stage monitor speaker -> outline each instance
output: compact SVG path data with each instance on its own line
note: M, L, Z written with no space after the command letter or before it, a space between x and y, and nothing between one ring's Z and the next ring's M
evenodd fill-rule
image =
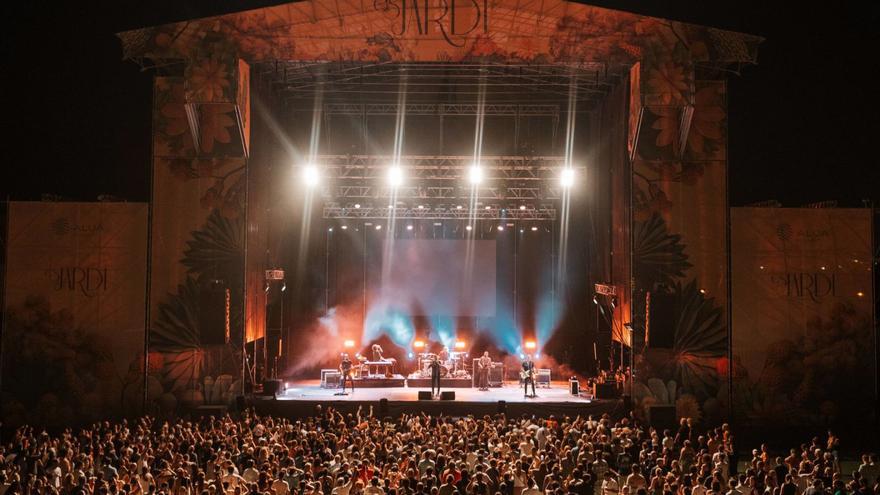
M268 379L263 382L263 395L270 396L268 395L275 396L280 392L282 388L282 384L281 380L275 379Z
M432 400L432 396L430 391L419 391L418 394L418 400Z
M502 363L497 363L489 369L488 379L489 385L494 387L502 385L504 380L503 373L504 375L504 369Z
M199 293L199 304L198 319L201 345L223 345L229 343L229 290L221 283L214 283L201 287Z
M648 415L649 417L649 424L656 429L661 431L664 429L668 429L673 430L676 426L676 410L674 405L654 405L649 407Z
M597 383L595 387L596 387L596 399L614 399L619 397L619 392L617 387L616 382L607 382L605 383Z
M442 391L441 394L441 400L455 400L455 391Z
M573 378L569 381L570 390L570 394L574 396L578 396L579 394L579 382L577 379Z
M657 348L666 349L673 348L674 344L675 306L675 299L674 295L663 292L652 292L650 296L650 318L647 336L649 348Z

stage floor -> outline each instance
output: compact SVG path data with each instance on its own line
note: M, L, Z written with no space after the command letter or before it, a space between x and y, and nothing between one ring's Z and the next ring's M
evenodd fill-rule
M344 396L336 395L341 389L321 389L319 380L288 382L288 388L276 397L279 400L328 401L378 401L384 398L390 401L418 401L418 391L429 391L431 387L384 387L356 388L354 392ZM441 388L441 390L455 391L456 401L497 403L497 401L555 403L567 402L574 403L589 403L593 401L589 398L569 395L568 382L562 381L552 383L550 388L536 387L537 398L523 398L523 389L513 382L498 388L491 388L487 391L481 391L475 388Z
M440 390L455 391L455 400L418 400L418 391L429 391L431 388L402 386L358 389L347 395L334 395L341 390L321 388L318 380L308 381L288 381L285 390L274 397L270 396L254 397L249 405L259 413L294 418L301 418L318 413L321 408L331 407L343 414L372 411L381 417L399 417L403 414L428 414L460 417L467 416L477 417L502 413L512 417L533 416L537 417L591 415L597 417L606 414L616 417L626 414L621 399L592 399L588 397L569 395L568 381L553 382L550 388L536 388L537 398L524 398L522 389L513 381L502 387L483 391L473 388L444 388Z

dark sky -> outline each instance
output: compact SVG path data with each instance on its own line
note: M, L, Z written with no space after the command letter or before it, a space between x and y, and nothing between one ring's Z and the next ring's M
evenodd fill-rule
M880 161L873 145L880 135L878 31L880 4L859 5L855 2L834 2L815 8L805 2L677 0L646 2L600 0L593 4L756 34L767 38L759 53L759 65L747 67L730 81L730 157L731 205L741 205L765 199L778 199L788 206L835 198L843 205L859 206L865 197L880 202ZM20 1L4 5L6 23L3 29L5 154L0 196L15 199L38 199L41 192L55 193L72 199L91 200L103 192L141 202L148 197L148 179L151 76L132 63L122 61L120 45L113 33L127 29L238 10L277 2L163 0L152 2L100 1L74 2Z

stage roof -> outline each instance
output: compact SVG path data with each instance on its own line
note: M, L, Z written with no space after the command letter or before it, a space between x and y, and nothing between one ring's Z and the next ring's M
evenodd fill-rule
M716 68L755 63L761 37L561 0L305 0L229 14L121 32L124 56L150 66L177 63L181 60L227 55L241 57L251 64L277 61L322 62L431 62L435 63L486 62L516 64L555 64L579 67L583 64L629 65L642 60L657 66L666 62Z

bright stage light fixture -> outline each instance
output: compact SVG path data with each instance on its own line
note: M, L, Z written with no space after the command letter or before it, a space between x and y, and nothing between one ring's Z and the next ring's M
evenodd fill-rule
M375 228L377 230L381 230L382 226L380 225L376 225Z
M317 166L313 164L309 164L303 167L302 174L303 181L307 187L314 187L318 185L320 181L320 173Z
M463 341L457 341L454 343L454 347L457 349L463 349L466 347L466 343Z
M518 208L522 211L526 210L526 206L524 205L522 205Z
M342 225L341 228L343 230L347 230L348 226L347 228L347 225Z
M471 231L472 230L472 226L471 225L467 225L466 228L467 231Z
M477 185L482 182L483 177L483 173L482 168L477 164L473 164L470 168L468 172L468 178L471 185Z
M504 231L504 226L500 225L498 227L497 225L497 230L500 231Z
M355 204L354 207L356 209L358 209L362 206L359 204Z
M412 231L414 227L412 226L414 225L407 225L406 229L409 231Z
M355 341L350 339L346 339L343 344L345 348L354 348L355 346Z
M413 344L414 348L420 349L425 347L425 342L421 340L415 340Z
M458 205L457 204L456 209L459 210L463 209L462 205Z
M538 230L538 227L537 226L533 226L532 228L531 226L531 231L533 231L533 232Z
M524 347L527 349L535 349L536 347L536 342L534 341L529 340L524 343Z
M401 167L394 165L389 168L387 177L389 185L393 188L399 187L403 182L403 171Z
M569 188L573 186L575 176L573 168L566 168L561 171L560 177L560 184L565 188Z

